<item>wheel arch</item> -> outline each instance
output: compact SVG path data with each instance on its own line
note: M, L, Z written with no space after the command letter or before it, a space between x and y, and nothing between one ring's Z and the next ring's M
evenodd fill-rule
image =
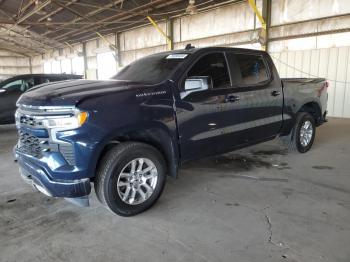
M299 112L306 112L311 114L315 120L316 125L319 125L321 121L322 117L321 107L319 103L316 101L310 101L303 104L298 111Z
M109 134L101 145L99 145L99 148L96 153L97 157L95 163L93 163L91 168L93 171L95 173L102 158L110 148L120 143L128 141L132 141L145 143L150 145L154 147L164 156L166 163L166 167L168 174L173 177L177 177L177 174L179 162L179 153L176 141L166 127L156 124L158 125L143 125L143 127L129 127Z

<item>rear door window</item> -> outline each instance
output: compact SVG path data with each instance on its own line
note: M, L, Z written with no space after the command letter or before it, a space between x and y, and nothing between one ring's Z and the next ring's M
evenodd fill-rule
M262 56L258 55L246 54L235 54L236 61L239 68L241 79L241 85L258 85L263 83L269 80L270 79L270 75L267 67Z

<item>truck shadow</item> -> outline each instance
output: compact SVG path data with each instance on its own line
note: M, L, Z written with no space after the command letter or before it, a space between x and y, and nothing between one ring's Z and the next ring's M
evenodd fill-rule
M250 171L256 168L267 168L265 169L277 168L281 170L284 169L290 169L288 163L279 161L275 156L283 156L287 154L287 151L284 149L278 148L266 150L253 149L248 152L244 152L236 151L222 155L210 157L186 163L182 168L182 170L199 169L197 168L213 169L225 171L240 172L246 171Z

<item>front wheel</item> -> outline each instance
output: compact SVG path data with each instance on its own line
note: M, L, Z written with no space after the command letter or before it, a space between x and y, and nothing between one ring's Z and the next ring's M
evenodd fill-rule
M285 137L281 137L283 142L286 144L291 151L297 151L301 153L307 152L312 146L314 141L316 130L315 120L312 115L306 112L300 112L297 116L296 122L291 134Z
M154 204L160 196L163 190L166 178L166 173L165 162L160 152L153 147L144 143L134 142L126 142L118 145L109 150L100 163L95 181L95 189L98 199L113 212L122 216L133 216L146 210Z

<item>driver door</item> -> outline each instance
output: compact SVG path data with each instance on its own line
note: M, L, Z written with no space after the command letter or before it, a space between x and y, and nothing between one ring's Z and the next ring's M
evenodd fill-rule
M235 98L231 95L232 89L229 70L225 52L212 52L201 56L190 68L187 72L185 78L189 80L198 79L205 77L211 79L211 85L205 90L185 90L186 79L181 85L180 99L176 102L176 111L180 140L181 156L184 161L197 158L228 151L234 142L230 134L226 132L227 128L235 124L236 119L233 114L234 108L228 105L235 102Z

